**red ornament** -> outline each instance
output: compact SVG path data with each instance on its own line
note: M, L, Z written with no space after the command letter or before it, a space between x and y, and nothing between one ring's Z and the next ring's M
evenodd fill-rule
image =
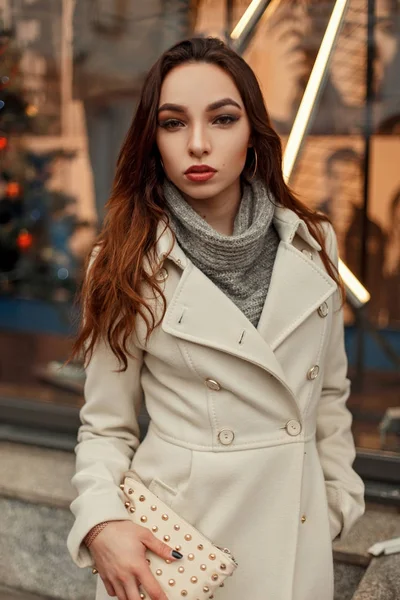
M9 182L6 187L6 196L12 198L18 197L21 193L21 189L20 185L16 182Z
M21 251L22 250L26 250L30 248L32 244L33 240L33 238L32 234L25 230L21 230L18 236L17 240L17 244Z
M6 137L0 137L0 151L6 149L8 144L8 141Z

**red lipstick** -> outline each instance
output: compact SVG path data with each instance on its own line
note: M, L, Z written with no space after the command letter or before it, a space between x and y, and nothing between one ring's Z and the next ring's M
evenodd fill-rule
M186 177L190 180L196 182L203 182L207 181L213 177L217 171L213 168L207 165L193 165L188 168L185 172Z

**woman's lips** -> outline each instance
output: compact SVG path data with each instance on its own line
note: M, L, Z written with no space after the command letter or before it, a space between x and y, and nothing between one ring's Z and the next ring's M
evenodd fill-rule
M216 173L216 171L194 172L195 171L187 173L185 175L190 181L197 182L203 182L207 181L213 177Z

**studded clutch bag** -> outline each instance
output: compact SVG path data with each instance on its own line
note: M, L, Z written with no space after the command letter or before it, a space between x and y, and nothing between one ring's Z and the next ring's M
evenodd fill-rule
M216 546L200 532L177 514L141 482L137 480L137 475L133 472L129 471L124 474L124 480L121 487L126 497L125 507L131 520L135 523L150 529L157 538L183 554L183 558L177 561L171 561L163 559L150 550L146 549L146 559L153 574L166 594L169 600L180 600L184 597L188 600L203 600L207 598L213 599L217 589L224 586L224 580L234 572L238 565L229 549ZM148 596L143 589L139 588L141 600Z

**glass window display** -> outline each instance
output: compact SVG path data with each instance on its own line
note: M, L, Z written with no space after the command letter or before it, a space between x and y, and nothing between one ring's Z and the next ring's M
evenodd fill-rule
M147 2L116 2L112 0L0 0L0 336L2 365L8 397L49 398L76 406L82 402L83 373L79 364L61 368L68 355L73 322L74 301L81 282L84 261L104 217L118 153L136 107L141 85L149 65L166 48L194 31L201 35L215 35L226 38L251 4L251 0L151 0ZM354 311L346 305L347 346L354 382L351 404L357 441L360 448L400 450L400 430L392 420L386 436L379 437L386 411L399 406L398 356L400 352L400 78L400 0L375 0L372 37L368 40L368 0L349 0L348 8L314 118L291 181L304 204L328 214L336 230L341 257L372 295L365 312L373 329L390 347L389 354L371 333L361 332ZM334 0L284 0L268 17L267 10L257 25L243 54L259 79L269 113L285 147L334 5ZM365 152L367 66L367 41L373 47L370 150L368 158ZM24 348L29 348L33 364L23 370L19 357L27 358ZM363 387L357 387L360 354L363 358Z

